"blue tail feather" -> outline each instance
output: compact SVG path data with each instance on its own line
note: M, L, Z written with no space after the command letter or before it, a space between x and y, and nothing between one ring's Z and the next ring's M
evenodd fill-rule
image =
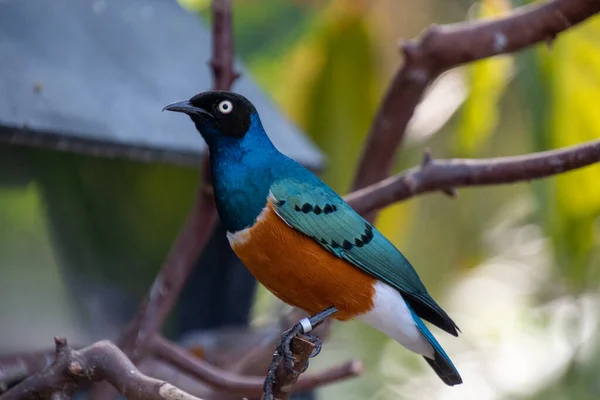
M430 331L411 307L407 304L417 327L419 330L432 346L434 350L434 359L429 358L424 356L424 358L431 367L443 381L445 383L450 386L458 385L462 383L462 379L449 357Z

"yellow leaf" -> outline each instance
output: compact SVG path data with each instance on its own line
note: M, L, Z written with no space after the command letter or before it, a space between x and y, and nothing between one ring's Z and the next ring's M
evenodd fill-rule
M206 9L210 6L210 0L177 0L180 5L185 8L191 11L197 12L202 11Z
M472 155L477 152L490 136L496 126L498 119L498 102L507 84L512 66L512 60L510 56L502 55L476 62L465 67L469 86L469 94L463 106L457 142L458 151L468 155ZM483 18L499 16L510 10L510 2L506 0L482 0L477 11L477 17Z
M549 67L550 86L551 94L549 120L549 139L554 147L563 147L595 139L600 137L600 113L598 109L600 102L600 18L596 17L581 25L562 34L554 44L552 50L543 52ZM554 239L559 249L559 257L569 263L563 266L574 271L576 280L585 280L586 273L585 269L594 243L594 221L600 214L600 165L596 165L558 176L554 188L557 215L554 219L552 228Z

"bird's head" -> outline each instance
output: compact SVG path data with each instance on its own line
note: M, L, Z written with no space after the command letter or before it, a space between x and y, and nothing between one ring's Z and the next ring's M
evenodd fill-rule
M209 144L219 141L220 138L243 139L248 132L254 118L258 119L257 111L251 102L241 95L236 93L225 91L207 91L196 95L188 100L177 101L166 106L163 110L186 113L195 123L197 129Z

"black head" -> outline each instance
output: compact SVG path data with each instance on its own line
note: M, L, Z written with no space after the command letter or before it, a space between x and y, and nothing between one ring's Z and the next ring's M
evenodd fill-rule
M208 91L200 93L187 100L180 101L167 105L163 110L186 113L193 120L197 128L203 136L211 132L235 138L243 138L251 124L251 117L256 111L255 106L243 96L236 93L225 91Z

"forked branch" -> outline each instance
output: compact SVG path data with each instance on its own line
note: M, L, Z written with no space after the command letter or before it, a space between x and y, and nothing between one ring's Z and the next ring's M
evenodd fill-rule
M358 191L351 193L345 198L352 207L359 213L363 214L380 209L399 201L427 192L450 190L457 187L479 186L511 183L542 178L563 173L575 169L584 167L600 161L600 139L579 145L556 150L518 156L483 159L462 159L440 160L430 159L428 162Z
M75 351L69 348L65 339L56 338L56 361L49 367L31 376L0 396L0 400L22 400L48 398L57 399L69 399L77 387L90 382L106 381L118 390L122 395L131 400L201 400L166 382L151 378L141 373L120 349L108 341L102 341L80 350Z
M424 34L421 39L410 41L403 45L404 63L396 74L383 99L370 130L361 158L352 190L357 190L380 181L389 175L397 150L402 142L408 124L425 90L434 79L447 70L463 64L500 54L516 52L537 43L552 40L560 33L600 12L600 0L550 0L544 3L526 6L516 9L510 14L502 18L473 21L441 26L431 26Z

